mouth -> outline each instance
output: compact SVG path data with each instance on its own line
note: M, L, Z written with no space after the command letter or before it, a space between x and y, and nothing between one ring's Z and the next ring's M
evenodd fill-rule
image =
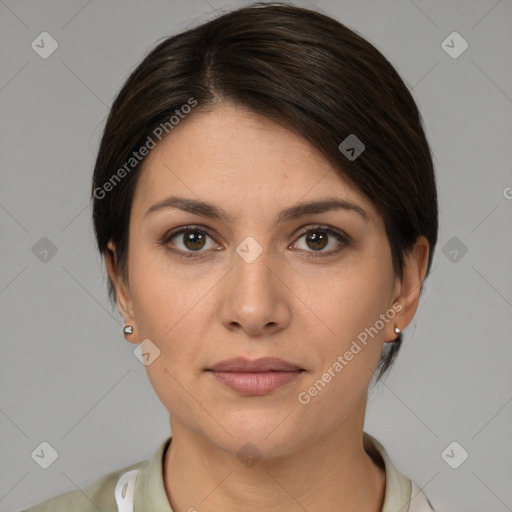
M244 395L264 395L299 378L306 370L298 366L278 358L272 358L268 357L255 360L252 361L244 358L237 358L224 361L217 364L205 370L210 373L219 381L237 393Z

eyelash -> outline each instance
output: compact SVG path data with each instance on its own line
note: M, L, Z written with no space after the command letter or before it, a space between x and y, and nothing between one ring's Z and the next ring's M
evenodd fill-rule
M307 228L298 235L297 241L309 232L319 231L333 237L341 243L341 246L337 249L329 251L304 251L308 257L315 258L329 256L336 254L351 243L351 238L345 233L336 231L329 227L324 225L314 225ZM202 257L201 253L208 251L183 251L179 249L171 249L168 245L171 240L181 234L188 232L195 232L207 235L213 240L215 239L209 229L201 226L193 225L189 225L167 233L160 239L159 244L167 247L170 251L186 258L191 258Z

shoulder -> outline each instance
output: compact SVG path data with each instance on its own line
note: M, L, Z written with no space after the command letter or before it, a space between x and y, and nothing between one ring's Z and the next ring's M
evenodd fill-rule
M395 512L399 510L405 512L435 512L428 498L420 488L415 483L400 472L394 464L390 456L382 444L375 438L364 431L363 438L364 448L377 464L384 468L386 475L385 494L382 512Z
M152 458L131 465L104 475L84 487L63 493L22 511L23 512L101 512L128 511L145 511L172 512L166 493L162 473L164 456L172 438L169 437L162 442Z
M117 485L123 475L132 470L142 470L149 461L142 461L109 473L98 478L88 485L82 488L63 493L42 502L22 511L23 512L97 512L101 510L105 512L118 510L115 493Z

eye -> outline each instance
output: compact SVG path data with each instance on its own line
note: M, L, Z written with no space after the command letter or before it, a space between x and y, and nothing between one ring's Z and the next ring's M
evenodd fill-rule
M320 253L319 255L328 255L336 253L349 244L351 238L347 235L329 228L327 227L318 226L311 228L311 227L301 234L298 240L304 239L302 245L296 241L292 246L310 253ZM318 256L315 254L308 254L311 256ZM327 250L323 250L327 247L331 248Z
M173 252L185 257L195 257L210 250L219 250L223 247L215 242L212 236L206 228L200 228L196 226L185 226L169 233L165 235L160 242ZM329 227L323 226L310 227L301 234L297 241L291 247L299 249L309 254L306 255L313 257L330 255L338 252L350 243L350 237L342 232L336 231ZM303 239L303 244L299 241Z
M205 252L209 249L220 249L221 247L216 243L208 232L203 229L200 229L194 226L186 226L170 233L164 236L161 242L162 244L167 246L172 245L169 249L177 252L184 253L183 256L195 256L193 253Z

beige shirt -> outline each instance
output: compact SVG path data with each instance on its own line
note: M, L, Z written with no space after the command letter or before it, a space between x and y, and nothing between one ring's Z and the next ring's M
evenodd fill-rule
M49 499L22 512L96 512L100 510L104 512L173 512L166 493L163 480L163 466L165 454L173 436L164 441L152 459L134 464L102 476L82 489L73 490ZM372 436L364 432L363 437L365 449L378 465L384 465L386 476L385 496L382 512L430 512L434 510L425 494L412 482L397 470L383 446ZM193 503L187 512L196 512Z

